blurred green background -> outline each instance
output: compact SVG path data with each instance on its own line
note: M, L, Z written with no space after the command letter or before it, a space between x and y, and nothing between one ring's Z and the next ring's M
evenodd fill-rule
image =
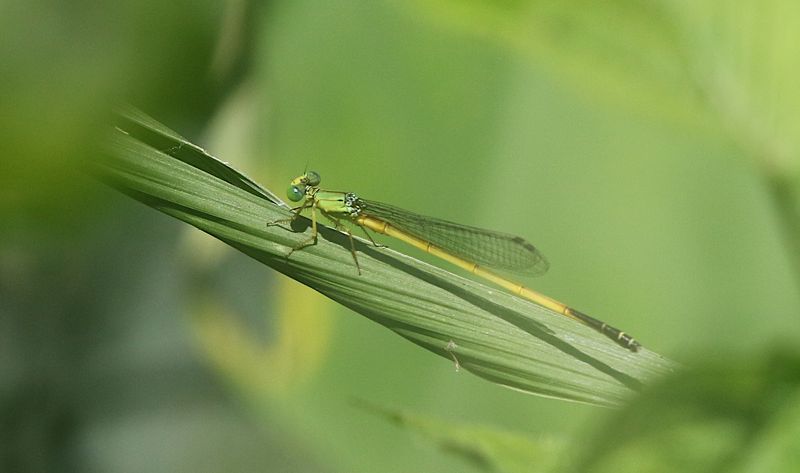
M619 415L608 410L525 395L480 380L187 226L118 194L83 172L107 132L115 106L128 101L278 193L307 166L321 173L324 185L458 222L525 235L550 258L551 272L529 285L635 334L646 347L690 366L714 366L710 373L780 366L779 385L796 394L800 299L800 7L793 1L700 2L415 0L120 2L0 2L0 390L2 471L321 471L545 471L543 463L510 467L485 458L455 441L381 412L410 412L453 433L469 425L547 444L585 445ZM686 383L697 390L674 398L713 417L710 408L724 383ZM684 445L740 440L727 428L680 431ZM640 456L622 453L614 461L634 471ZM747 377L720 392L766 385ZM779 402L766 406L765 420L782 412Z

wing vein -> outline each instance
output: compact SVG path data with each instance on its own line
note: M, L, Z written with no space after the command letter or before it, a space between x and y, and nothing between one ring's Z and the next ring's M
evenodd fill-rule
M533 245L522 238L514 235L468 226L418 214L386 204L359 198L360 207L365 214L387 221L398 229L425 240L459 257L484 266L504 271L524 274L534 276L543 274L549 269L549 264L544 256Z

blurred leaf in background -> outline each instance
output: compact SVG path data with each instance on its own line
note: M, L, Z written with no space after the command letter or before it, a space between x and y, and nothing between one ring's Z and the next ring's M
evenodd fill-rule
M191 131L200 129L241 72L244 47L227 49L227 68L210 71L225 30L221 20L232 7L245 7L240 16L246 20L254 5L213 2L31 2L0 2L0 293L0 471L262 471L265 464L285 465L289 469L323 471L311 454L297 455L302 449L289 434L274 435L238 411L212 371L198 356L184 318L188 260L181 252L183 228L166 219L153 219L148 210L132 205L99 185L85 172L85 162L96 154L112 120L112 110L129 99ZM245 21L234 33L245 38L249 32Z
M495 427L486 427L460 424L453 422L443 422L434 418L359 401L357 405L387 419L398 426L427 438L443 452L459 457L466 462L471 464L481 471L493 471L505 473L526 472L530 473L555 471L566 445L563 439L541 436L535 438L519 433L504 431Z
M111 110L125 99L277 190L307 166L321 172L327 185L447 219L524 235L542 249L553 265L547 277L529 283L543 292L633 332L646 345L691 365L726 354L714 369L727 374L745 359L765 360L776 346L796 347L800 331L800 186L798 148L798 3L788 0L729 2L636 2L435 0L427 2L368 1L64 2L0 2L0 376L0 469L10 471L74 470L173 471L478 471L480 467L440 453L433 442L416 442L378 416L347 405L352 396L429 413L446 422L488 425L525 434L577 439L616 413L526 396L454 372L454 367L341 308L314 299L240 255L91 181L81 170L111 123ZM710 376L706 387L687 379L682 399L713 420L707 393L725 393L726 379ZM729 421L675 435L680 442L700 445L720 434L738 438ZM612 465L637 465L643 454L622 441L598 451L613 453ZM797 425L790 414L760 440L777 451ZM754 378L793 364L793 354L747 368ZM746 406L771 398L770 383L758 383L761 395L743 398ZM646 410L669 409L669 402L655 392ZM576 457L602 461L584 441ZM309 312L293 319L298 299ZM760 465L773 465L766 447Z
M603 471L626 472L708 471L791 472L800 468L800 418L800 361L795 350L774 349L756 358L743 359L736 356L699 362L695 369L671 376L623 410L610 416L606 423L598 428L595 438L571 459L571 471L599 472Z
M359 405L410 431L428 437L445 452L459 457L485 471L511 473L515 472L564 471L588 472L753 471L795 471L800 467L799 430L800 363L795 353L775 350L766 354L763 359L705 360L694 369L671 375L620 411L609 412L605 421L582 439L538 437L491 428L439 421L431 417L375 405L361 401Z

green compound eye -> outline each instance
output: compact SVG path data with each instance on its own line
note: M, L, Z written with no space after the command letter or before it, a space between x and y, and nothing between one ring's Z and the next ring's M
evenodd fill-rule
M305 195L305 191L298 186L292 184L287 190L287 196L290 201L295 202L302 200Z
M319 185L321 181L321 177L320 176L317 172L313 171L308 171L305 176L307 180L308 185L314 186L318 186Z

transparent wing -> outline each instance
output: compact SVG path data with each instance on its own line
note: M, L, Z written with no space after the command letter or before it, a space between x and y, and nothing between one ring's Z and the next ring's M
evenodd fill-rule
M535 276L544 274L549 269L549 264L545 257L531 244L522 238L517 236L459 224L421 215L386 204L369 200L359 199L359 204L363 213L386 221L401 230L431 243L457 256L483 266L505 271Z

